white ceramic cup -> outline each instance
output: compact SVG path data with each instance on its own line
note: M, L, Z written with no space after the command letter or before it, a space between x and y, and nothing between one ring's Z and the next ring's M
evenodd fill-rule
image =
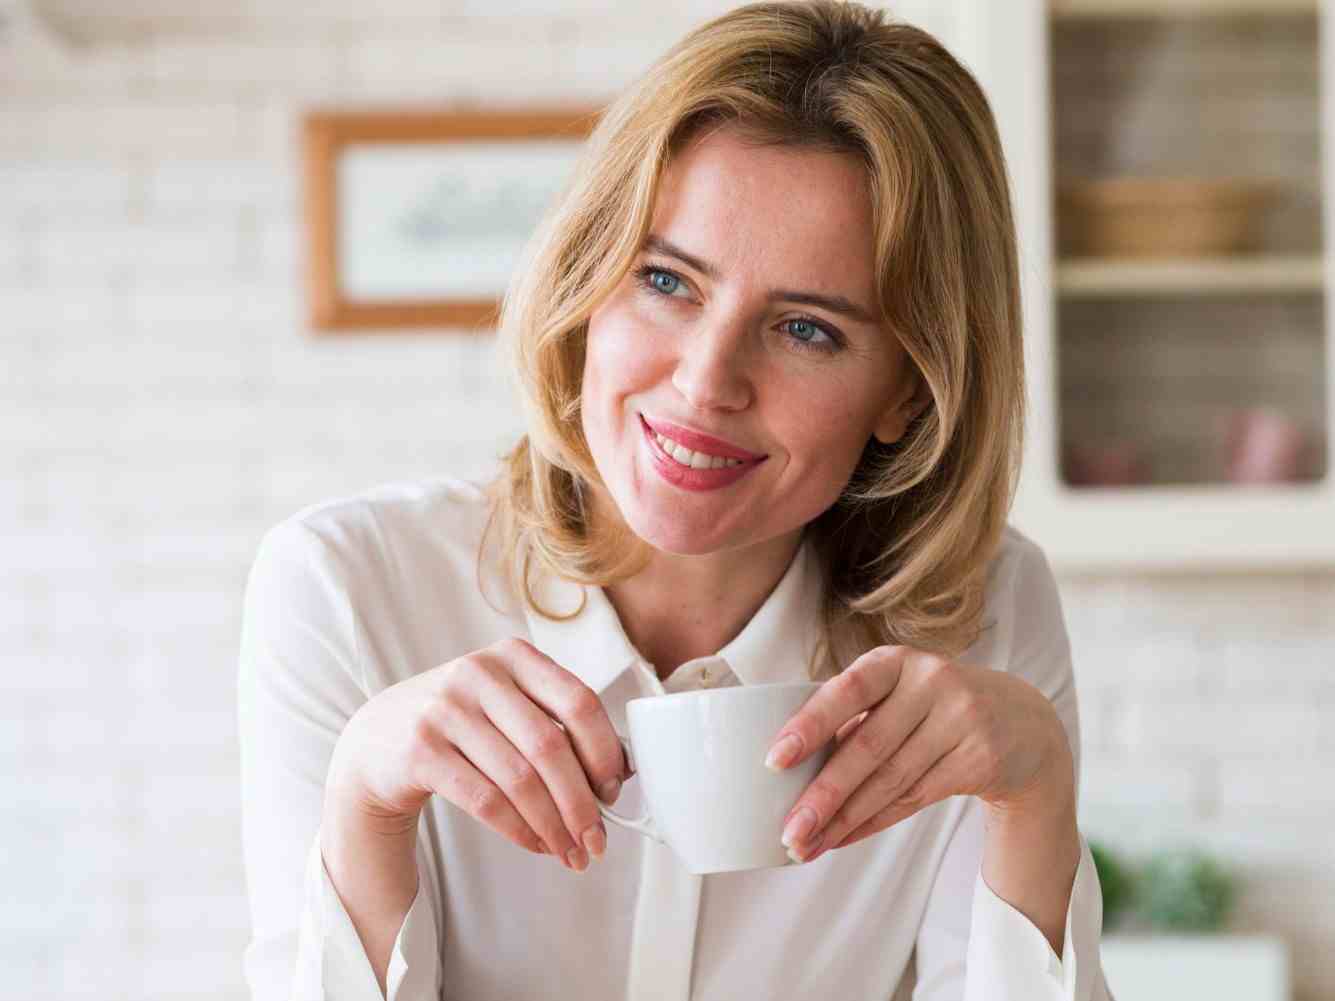
M629 768L639 776L646 812L641 818L628 818L599 803L599 809L609 821L668 845L691 873L702 874L794 865L781 841L784 819L834 750L832 740L797 765L774 773L763 762L777 733L819 687L819 681L737 686L632 698L625 703L630 740L621 737Z

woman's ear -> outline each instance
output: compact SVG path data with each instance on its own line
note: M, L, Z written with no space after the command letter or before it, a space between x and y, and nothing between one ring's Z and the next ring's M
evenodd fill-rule
M873 433L876 439L883 444L892 444L901 438L909 423L924 410L931 401L930 389L915 367L911 367L908 372L895 402L884 412Z

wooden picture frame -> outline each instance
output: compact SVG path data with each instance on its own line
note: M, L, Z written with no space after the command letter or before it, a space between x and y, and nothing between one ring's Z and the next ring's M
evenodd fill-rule
M315 333L465 328L478 334L494 330L508 269L577 158L602 108L475 110L421 108L413 110L310 110L302 118L308 318ZM469 267L451 267L463 254L469 256Z

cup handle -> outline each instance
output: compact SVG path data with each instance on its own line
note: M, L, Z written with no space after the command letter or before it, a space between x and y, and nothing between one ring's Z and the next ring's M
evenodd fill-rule
M631 818L618 814L595 797L600 812L605 818L622 827L632 830L661 843L666 844L657 829L648 810L647 801L644 816L636 818ZM630 745L627 738L617 735L623 749L629 770L632 774L637 771L634 762Z

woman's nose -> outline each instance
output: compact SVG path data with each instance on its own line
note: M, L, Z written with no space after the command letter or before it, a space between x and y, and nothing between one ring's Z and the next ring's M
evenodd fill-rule
M736 329L702 330L682 339L673 377L673 383L684 399L699 408L742 409L750 402L752 388L746 365L744 335Z

